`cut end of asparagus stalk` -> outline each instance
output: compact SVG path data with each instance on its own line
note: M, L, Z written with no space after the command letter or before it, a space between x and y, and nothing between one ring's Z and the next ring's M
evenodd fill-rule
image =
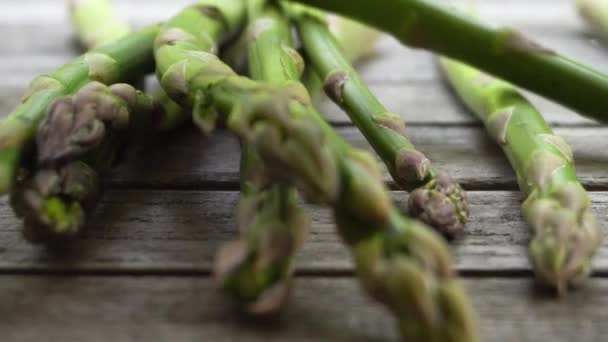
M96 172L83 162L75 162L58 169L39 170L33 177L27 179L16 188L11 199L11 203L16 213L24 218L24 236L30 241L36 243L44 242L45 243L62 242L79 236L82 232L86 217L86 212L97 199L99 192L99 180Z
M411 193L408 204L411 215L418 218L433 227L447 238L453 239L459 237L463 234L465 224L467 223L469 215L466 194L460 185L448 175L443 173L438 173L434 178L422 187L417 189Z
M559 295L565 295L569 288L574 288L579 286L587 280L591 273L591 260L602 240L601 230L597 221L592 213L590 201L585 191L578 183L572 182L567 184L550 196L538 197L533 193L524 205L524 213L535 234L529 249L536 273L543 282L556 288Z

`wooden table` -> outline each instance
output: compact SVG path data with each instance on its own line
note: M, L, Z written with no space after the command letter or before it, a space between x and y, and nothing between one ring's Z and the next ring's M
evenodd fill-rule
M310 239L298 258L296 284L290 306L278 322L253 322L236 314L217 296L209 275L216 247L235 237L234 210L238 195L238 142L224 131L205 139L191 129L184 129L143 150L107 179L109 187L89 232L70 249L58 254L26 244L20 236L20 225L4 201L0 206L0 341L288 341L381 341L398 340L392 318L362 294L354 277L349 253L338 241L329 211L312 206L313 225ZM465 239L453 247L457 263L481 317L485 341L600 341L608 339L608 248L602 248L595 260L596 275L584 289L558 301L535 287L525 249L530 234L518 211L522 198L517 190L515 178L499 149L488 139L475 119L453 99L440 77L431 54L405 49L387 37L379 45L377 58L362 65L361 72L388 107L406 118L412 139L441 168L450 172L469 190L472 216ZM8 113L18 102L30 78L54 69L78 53L65 17L65 1L52 0L4 0L0 1L0 113ZM576 15L571 0L478 0L480 15L492 22L515 26L548 45L608 73L608 49L592 39ZM595 212L605 226L608 207L608 130L538 97L532 97L551 123L574 147L580 177L591 192ZM163 19L190 1L115 1L137 26ZM354 145L369 150L368 144L337 108L325 103L322 109L341 134ZM402 207L408 195L394 191L394 197Z

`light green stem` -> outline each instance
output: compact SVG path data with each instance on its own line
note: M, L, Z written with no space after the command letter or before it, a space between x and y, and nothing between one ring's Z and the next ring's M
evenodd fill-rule
M568 287L578 285L588 278L591 272L591 259L602 241L602 232L591 210L590 199L576 176L572 149L562 137L555 135L538 111L509 83L494 78L462 63L444 59L440 61L448 79L461 99L484 123L489 134L503 149L517 175L520 188L528 196L521 209L532 229L533 237L530 246L530 254L536 273L541 280L557 288L560 293L564 293Z

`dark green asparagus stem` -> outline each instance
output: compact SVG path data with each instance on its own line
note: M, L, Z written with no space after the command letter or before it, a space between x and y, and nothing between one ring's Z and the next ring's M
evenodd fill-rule
M334 39L322 17L309 11L301 12L293 11L307 56L314 68L324 81L324 88L329 97L337 104L343 108L384 161L396 182L405 190L414 190L409 199L410 213L432 226L449 238L460 236L468 217L468 212L465 193L459 184L446 174L440 172L433 168L428 158L413 145L407 137L405 125L401 117L388 111L373 94L342 52L338 42Z
M279 72L286 78L279 84L270 85L240 77L210 52L215 44L208 37L217 38L227 31L220 23L236 24L241 16L235 14L242 2L235 0L209 0L205 5L188 8L166 23L155 44L159 78L168 94L186 108L193 108L209 129L218 117L226 117L227 127L257 151L274 180L282 180L298 186L308 197L333 208L340 232L345 242L352 248L359 278L368 292L387 306L398 317L400 329L405 339L416 341L478 341L476 321L467 296L454 271L449 251L441 238L425 226L401 215L391 202L377 165L371 156L354 149L344 142L312 107L310 99L303 85L290 77L288 70L297 70L297 59L288 43L274 38L275 48L259 51L278 53L285 66L273 64L264 69ZM273 32L276 16L256 26L251 32L255 40Z
M152 51L153 41L159 31L159 26L153 26L137 32L118 41L87 53L62 67L50 75L37 78L32 84L17 109L0 123L0 194L5 194L10 191L13 186L23 156L32 146L38 126L44 118L49 106L58 98L75 92L90 81L98 81L108 85L137 77L152 69L154 64Z
M536 43L517 31L509 28L493 28L440 1L432 0L352 0L348 1L336 0L292 0L353 18L391 34L405 44L413 47L426 49L447 57L459 60L551 99L575 110L581 114L600 121L608 121L608 76L591 68L564 57L555 52Z

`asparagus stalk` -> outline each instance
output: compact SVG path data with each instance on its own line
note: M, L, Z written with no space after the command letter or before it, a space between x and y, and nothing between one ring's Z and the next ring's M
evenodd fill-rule
M450 83L464 102L484 123L491 137L501 146L518 176L518 182L522 191L528 195L522 206L522 212L532 229L533 235L529 250L534 268L540 280L554 287L562 294L571 286L579 285L591 274L591 258L601 244L602 232L592 212L589 197L577 178L571 148L563 138L554 134L539 112L510 84L492 77L464 64L443 58L441 64Z
M600 0L577 0L577 5L579 12L588 24L593 28L604 38L608 38L608 2Z
M344 142L312 107L310 99L303 85L292 78L290 70L297 70L297 58L286 42L276 39L273 48L262 49L258 52L279 54L285 65L269 64L266 70L275 70L271 76L276 82L281 73L285 78L280 85L257 82L238 76L211 52L215 44L210 37L217 38L238 22L241 0L210 0L205 3L215 9L196 7L188 8L166 23L157 39L156 50L158 74L167 93L186 108L192 108L203 120L205 129L210 129L219 117L225 117L228 128L256 150L274 179L282 180L298 186L308 197L333 208L340 233L345 241L353 250L358 276L369 293L389 307L399 319L400 330L406 339L422 341L478 341L474 314L464 289L458 280L448 249L440 237L423 225L401 215L392 204L375 161L365 153L354 149ZM252 39L259 40L275 31L276 20L268 20L257 24L251 31ZM260 62L269 63L267 58L260 57Z
M131 79L144 73L153 68L153 56L152 52L153 42L159 30L159 26L153 26L137 32L113 43L94 50L74 60L47 76L41 76L33 81L22 102L13 112L0 123L0 194L5 194L11 190L13 186L24 155L33 144L38 126L44 118L48 108L54 101L63 96L72 94L86 84L92 81L97 81L107 84L112 84L122 81Z
M467 63L489 73L535 92L577 111L582 115L601 121L608 121L608 116L605 110L608 106L608 76L589 67L569 59L529 39L519 32L509 28L493 28L440 1L430 0L353 0L349 1L333 0L293 0L350 17L389 33L405 44L413 47L426 49L447 57Z
M271 176L264 166L255 148L244 143L242 147L241 176L241 196L239 206L238 222L242 238L227 244L220 249L217 258L216 276L222 288L246 305L247 312L258 314L276 314L284 305L291 287L291 281L294 270L294 256L303 243L308 232L309 218L306 212L297 206L297 190L286 184L278 184L271 181ZM249 53L242 51L250 63L250 72L254 78L259 78L266 73L257 50L262 41L250 39L251 35L245 34L242 38ZM255 28L259 23L267 20L260 7L264 1L250 1L248 15L251 27ZM290 34L288 21L283 20L281 28L286 35Z
M70 17L78 35L78 39L87 49L91 49L100 46L117 41L131 33L131 29L127 23L119 19L119 15L109 0L70 0Z
M405 125L400 116L389 112L373 94L342 52L339 44L332 36L326 24L321 17L310 12L302 12L294 16L296 20L305 51L313 67L324 81L324 90L333 101L344 109L384 161L397 184L407 190L413 190L409 200L410 213L432 226L450 239L462 234L468 215L465 193L458 183L446 174L438 171L432 167L430 161L422 152L418 151L407 137Z

